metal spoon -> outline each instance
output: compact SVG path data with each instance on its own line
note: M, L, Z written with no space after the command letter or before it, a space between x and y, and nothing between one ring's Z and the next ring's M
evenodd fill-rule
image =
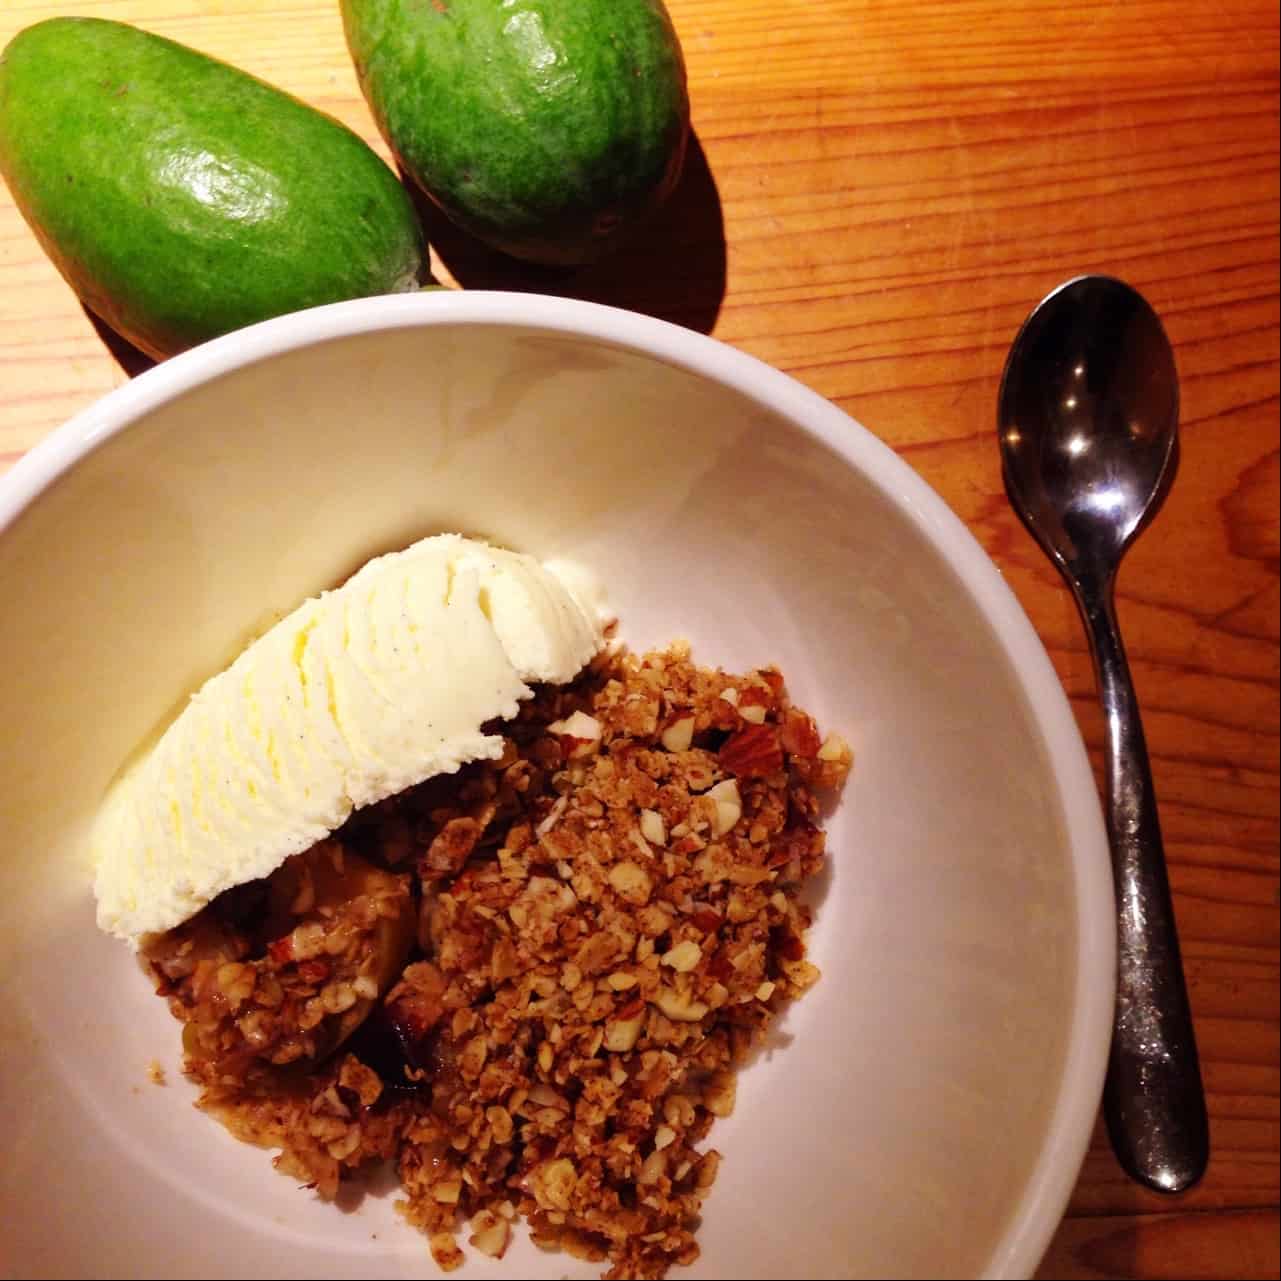
M1178 381L1171 346L1154 311L1133 288L1106 276L1082 276L1055 289L1028 317L1007 358L999 399L998 421L1006 487L1013 506L1070 585L1085 623L1107 724L1106 809L1118 906L1118 994L1103 1106L1114 1151L1129 1176L1157 1191L1179 1192L1195 1184L1206 1168L1209 1146L1206 1110L1145 741L1115 611L1114 579L1124 552L1157 510L1174 476L1177 457Z

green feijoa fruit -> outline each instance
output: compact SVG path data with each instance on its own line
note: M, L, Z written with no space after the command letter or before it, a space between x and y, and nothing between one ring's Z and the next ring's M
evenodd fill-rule
M0 57L0 174L48 254L87 307L145 352L159 358L268 317L338 300L415 289L423 268L423 239L411 201L392 170L346 126L247 74L161 37L110 20L59 18L20 31Z
M661 0L341 0L347 37L360 82L384 136L408 174L455 223L487 243L520 259L570 265L592 260L621 240L665 199L679 178L690 125L685 71L680 44Z

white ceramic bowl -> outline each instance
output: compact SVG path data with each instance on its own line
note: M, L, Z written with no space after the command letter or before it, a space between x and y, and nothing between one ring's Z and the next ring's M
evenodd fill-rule
M1114 993L1112 895L1097 796L1076 726L1042 646L992 564L934 492L865 429L794 381L716 342L636 314L526 294L443 293L348 303L283 318L206 345L138 377L56 432L0 481L0 714L5 725L0 790L0 1113L6 1120L0 1187L7 1267L20 1276L434 1277L425 1241L397 1219L385 1184L342 1213L273 1172L266 1154L236 1142L190 1106L194 1093L179 1076L179 1031L126 949L95 930L82 830L114 771L203 678L225 665L254 631L375 555L434 531L460 529L543 555L572 555L601 574L633 646L689 636L700 659L730 667L778 661L799 701L854 742L857 768L830 828L831 864L811 941L824 980L785 1017L773 1048L745 1072L736 1113L712 1132L725 1159L701 1229L702 1259L682 1277L1020 1276L1034 1269L1072 1189L1097 1107ZM473 1255L461 1276L597 1276L599 1268L521 1244L499 1265ZM147 1082L150 1060L168 1068L164 1089Z

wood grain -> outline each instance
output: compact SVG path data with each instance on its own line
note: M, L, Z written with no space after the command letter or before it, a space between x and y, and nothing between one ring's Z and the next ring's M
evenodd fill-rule
M1281 1227L1276 1210L1235 1212L1210 1215L1179 1214L1139 1217L1106 1217L1066 1219L1037 1274L1038 1281L1100 1281L1104 1278L1160 1278L1172 1281L1228 1281L1244 1277L1277 1277Z
M515 288L554 288L644 310L705 330L784 369L845 408L900 453L948 500L1000 566L1047 645L1098 766L1102 736L1083 633L1054 572L1007 508L992 434L996 390L1006 349L1029 305L1062 280L1083 270L1121 274L1145 291L1168 325L1182 377L1183 432L1180 476L1154 528L1132 551L1120 581L1120 610L1148 732L1212 1116L1213 1162L1203 1185L1174 1204L1128 1184L1097 1133L1065 1221L1042 1270L1043 1277L1276 1277L1279 1131L1278 940L1279 527L1278 16L1274 0L1088 0L1068 6L1046 0L668 0L686 51L698 144L691 179L650 238L592 274L556 279L493 260L436 225L439 276ZM0 189L0 469L127 376ZM339 116L386 154L356 89L334 3L321 0L3 0L0 43L26 24L62 11L127 19L231 60Z

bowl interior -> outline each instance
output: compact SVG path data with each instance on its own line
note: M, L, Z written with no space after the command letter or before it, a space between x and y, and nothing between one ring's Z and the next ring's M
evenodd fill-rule
M725 1154L689 1276L973 1276L994 1269L1057 1107L1081 963L1071 844L1049 744L1004 646L966 584L925 534L913 498L851 464L849 450L875 448L852 423L847 443L808 433L775 405L619 343L513 323L416 323L317 343L234 369L161 402L99 445L30 504L0 538L0 702L7 724L0 775L0 1016L7 1031L0 1085L11 1130L1 1177L13 1264L22 1275L255 1276L282 1257L295 1276L434 1276L424 1241L397 1221L390 1178L335 1211L273 1172L266 1154L238 1144L189 1106L194 1094L178 1075L179 1031L124 947L96 932L82 839L85 821L120 765L165 724L189 692L304 596L337 583L369 557L438 530L463 530L541 555L569 555L599 573L634 648L688 636L699 659L732 668L777 661L798 701L854 743L856 770L829 827L830 871L820 889L812 952L825 977L789 1014L740 1084L738 1111L710 1139ZM504 1275L594 1277L600 1269L520 1243L500 1270ZM473 1252L464 1275L500 1273ZM168 1069L165 1089L147 1082L150 1060Z

